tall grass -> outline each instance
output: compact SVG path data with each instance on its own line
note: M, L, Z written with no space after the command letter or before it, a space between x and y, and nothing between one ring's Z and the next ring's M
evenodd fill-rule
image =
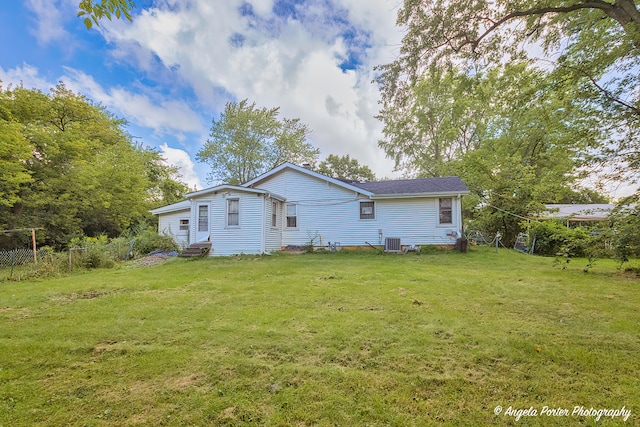
M600 419L599 425L632 425L640 423L640 361L640 289L637 278L618 271L615 264L603 260L587 274L574 262L564 270L553 266L552 260L510 252L475 249L471 253L441 252L419 255L337 254L222 258L195 260L174 259L156 267L96 271L42 281L0 283L0 426L63 425L301 425L416 425L514 425L514 416L494 414L495 408L587 407L632 410L630 418ZM520 417L518 425L595 425L594 416L547 417Z

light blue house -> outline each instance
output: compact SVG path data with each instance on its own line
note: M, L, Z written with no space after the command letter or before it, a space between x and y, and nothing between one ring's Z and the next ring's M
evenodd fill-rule
M221 185L187 194L186 201L152 210L153 214L158 215L159 233L172 236L183 247L202 242L211 243L210 255L260 254L278 251L289 246L307 246L339 248L352 247L385 246L387 250L400 250L421 245L453 246L462 233L461 197L470 191L458 177L431 178L368 182L359 182L336 179L290 163L285 163L240 186Z

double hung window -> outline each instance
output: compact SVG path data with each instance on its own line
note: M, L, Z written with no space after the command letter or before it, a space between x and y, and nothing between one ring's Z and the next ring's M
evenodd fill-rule
M239 226L239 199L227 199L227 227L235 227Z
M439 198L439 224L452 224L452 198Z
M364 202L360 202L360 219L375 219L375 202L371 201L362 201Z
M286 226L289 228L296 228L297 226L297 205L293 204L287 204L286 207Z

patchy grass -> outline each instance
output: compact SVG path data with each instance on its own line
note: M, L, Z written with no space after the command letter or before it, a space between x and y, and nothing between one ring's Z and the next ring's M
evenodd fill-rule
M95 271L60 278L28 282L0 282L0 426L80 425L85 426L230 425L315 426L398 425L514 425L516 416L504 415L507 410L534 408L539 415L519 418L518 425L595 425L595 416L550 416L540 414L544 408L631 409L628 420L601 417L598 425L637 425L640 421L640 284L636 275L618 270L614 262L600 261L586 274L582 263L573 261L565 270L554 266L552 260L505 251L476 248L469 253L439 252L419 255L335 254L176 260L150 267ZM500 416L493 413L497 405L504 409Z

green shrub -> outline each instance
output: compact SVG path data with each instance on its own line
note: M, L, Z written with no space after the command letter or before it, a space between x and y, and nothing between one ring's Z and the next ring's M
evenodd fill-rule
M544 221L531 224L529 228L530 235L536 239L535 248L535 253L539 255L550 256L559 256L567 258L581 257L592 258L601 258L611 256L610 244L611 232L608 230L603 230L593 227L579 227L571 228L567 227L565 223L558 221Z
M111 268L116 264L103 249L95 248L90 248L84 257L84 266L88 269L107 268Z
M564 225L556 221L545 221L532 224L529 232L532 237L535 237L535 246L534 250L536 254L547 256L554 256L558 254L561 248L565 243L568 236L567 227Z
M122 236L117 238L111 239L109 243L105 246L105 250L109 257L111 259L115 261L121 261L125 260L131 244L134 239L135 238Z
M70 242L70 248L83 248L83 251L77 251L71 256L72 260L72 266L81 266L88 269L105 268L111 268L116 264L107 249L110 240L104 235L96 237L88 237L84 236L79 238L73 238Z
M133 247L136 253L143 255L157 250L170 251L177 251L178 247L175 241L171 237L159 235L155 230L148 229L135 236L135 242Z
M612 216L612 224L614 232L611 235L610 242L616 257L622 263L628 262L632 258L640 256L640 207L637 205L632 206L622 205L621 209ZM627 203L638 203L635 197Z

